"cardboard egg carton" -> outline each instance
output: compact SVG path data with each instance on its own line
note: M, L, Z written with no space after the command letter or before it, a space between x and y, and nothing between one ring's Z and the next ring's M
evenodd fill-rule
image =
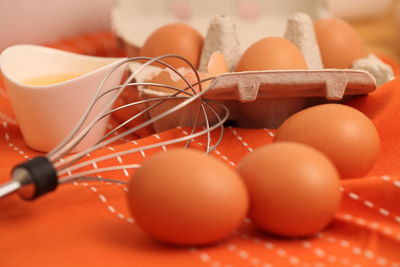
M296 70L240 72L223 74L215 78L204 97L208 99L216 100L226 105L230 111L230 119L236 121L239 127L276 128L289 116L303 109L316 103L321 103L329 101L341 101L345 96L361 95L370 93L376 89L376 85L374 77L366 71L326 69L327 70ZM162 120L155 122L154 127L156 131L162 131L177 126L192 126L194 112L198 106L189 105L183 109ZM150 116L153 117L169 109L183 101L184 100L173 99L165 102L164 104L150 110ZM144 99L169 96L170 93L139 87L139 91ZM215 115L208 114L212 124L216 119Z
M328 102L337 102L352 96L368 94L377 88L376 78L383 84L394 77L391 68L382 62L376 57L369 56L355 63L356 69L324 69L310 14L314 14L314 18L318 18L318 14L328 15L315 9L310 4L309 14L296 12L285 17L285 29L283 37L291 41L300 49L308 65L309 70L286 70L264 71L232 72L216 76L204 98L216 100L226 105L230 111L230 119L236 121L238 127L258 127L276 128L289 116L305 108L316 104ZM242 49L240 36L237 32L238 28L227 15L216 15L209 23L200 60L199 70L204 71L212 53L219 50L224 56L231 72L233 71L240 57ZM154 127L156 131L161 131L177 126L189 126L193 124L194 110L198 109L197 102L155 123ZM148 88L138 87L141 97L145 99L167 96L170 94ZM166 102L149 111L151 118L183 101L174 99ZM162 69L155 67L151 67L137 77L137 81L143 82ZM212 124L217 119L213 114L208 114ZM136 64L131 64L131 70L133 71L140 67ZM134 44L125 44L132 49Z

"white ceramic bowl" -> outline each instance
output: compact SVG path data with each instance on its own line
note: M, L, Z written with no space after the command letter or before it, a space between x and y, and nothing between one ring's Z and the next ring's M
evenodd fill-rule
M50 48L32 45L15 45L4 50L0 58L0 67L5 79L5 84L11 99L15 114L25 141L33 149L44 152L48 152L58 144L76 124L91 100L104 76L117 64L124 59L118 58L105 58L81 55ZM28 85L23 82L32 78L55 74L70 74L72 73L82 73L82 75L72 79L49 85ZM104 119L98 123L73 151L78 151L94 144L104 133L109 119ZM112 74L105 84L105 88L111 88L116 86L120 83L124 68L120 67L117 71ZM114 94L110 94L95 105L88 119L90 122Z

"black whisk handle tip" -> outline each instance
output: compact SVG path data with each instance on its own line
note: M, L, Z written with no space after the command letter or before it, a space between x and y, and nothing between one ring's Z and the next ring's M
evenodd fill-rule
M12 174L12 179L19 182L21 186L18 191L19 195L26 200L33 200L49 192L53 191L57 188L58 184L58 180L57 173L53 165L46 157L42 156L38 156L20 164L14 167Z

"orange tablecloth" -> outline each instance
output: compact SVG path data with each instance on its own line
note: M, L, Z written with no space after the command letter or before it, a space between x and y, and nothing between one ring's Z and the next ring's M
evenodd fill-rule
M341 207L330 226L313 237L305 239L281 239L257 232L249 221L244 222L242 227L228 239L214 246L193 248L177 248L161 245L146 236L137 226L128 211L126 201L126 186L102 183L77 183L60 186L54 194L50 194L32 203L24 202L15 196L0 200L0 267L21 266L185 266L239 267L253 266L400 266L400 141L400 122L399 118L400 102L400 78L386 84L370 95L351 100L348 104L358 108L370 117L378 128L382 142L382 150L377 164L367 177L343 181L343 199ZM18 128L5 89L0 85L0 182L6 181L13 165L38 154L25 145ZM222 143L213 154L233 167L250 150L271 142L274 132L266 129L240 129L228 128ZM51 46L81 53L106 56L120 54L111 35L107 32L76 37L51 44ZM173 129L166 132L136 140L137 144L150 143L160 138L164 139L184 135L185 129ZM140 162L154 151L119 159L124 163ZM110 153L112 149L122 149L138 145L129 142L93 153L91 157L101 154ZM113 178L127 180L128 176L122 171L113 173ZM193 147L204 146L204 139L199 138ZM115 159L112 164L122 164Z

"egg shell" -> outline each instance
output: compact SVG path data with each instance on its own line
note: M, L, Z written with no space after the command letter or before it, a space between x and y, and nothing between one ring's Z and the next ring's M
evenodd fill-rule
M204 41L203 36L195 29L190 26L183 23L173 23L161 27L152 33L147 39L140 52L140 56L155 57L170 54L175 54L186 58L196 69L199 63L200 55ZM167 63L175 67L188 67L190 66L183 61L175 58L162 59Z
M242 71L263 70L307 69L307 64L299 48L290 41L284 38L278 37L267 37L256 42L245 51L238 62L236 70L238 72Z
M136 172L130 181L128 187L128 201L130 209L136 221L143 230L156 239L168 243L178 245L200 245L214 243L229 236L242 222L248 210L248 195L244 183L237 173L221 161L211 156L192 150L177 149L156 154L144 161L141 167Z
M330 158L337 168L342 178L355 178L364 176L370 171L377 160L380 148L380 141L378 132L371 120L361 112L349 106L337 104L325 104L312 107L301 111L291 116L278 128L274 141L289 141L298 142L309 145L321 151Z
M301 144L289 142L279 142L264 146L245 156L238 165L238 171L244 180L248 189L250 198L250 217L255 224L262 229L272 234L289 237L299 237L311 235L321 230L329 224L338 208L341 200L340 179L336 169L326 156L311 147Z
M148 76L145 81L146 82L158 84L175 87L176 88L181 90L185 89L188 85L180 76L170 69L166 68L154 75ZM169 93L171 94L178 93L178 90L166 87L149 85L146 88L153 90ZM177 70L181 75L185 76L190 70L191 69L183 68L182 67L177 69ZM188 88L188 92L192 92L189 90Z
M359 35L351 25L345 21L337 18L329 18L327 19L321 19L314 22L314 26L324 66L324 68L351 68L353 61L366 56L366 53L363 42Z

